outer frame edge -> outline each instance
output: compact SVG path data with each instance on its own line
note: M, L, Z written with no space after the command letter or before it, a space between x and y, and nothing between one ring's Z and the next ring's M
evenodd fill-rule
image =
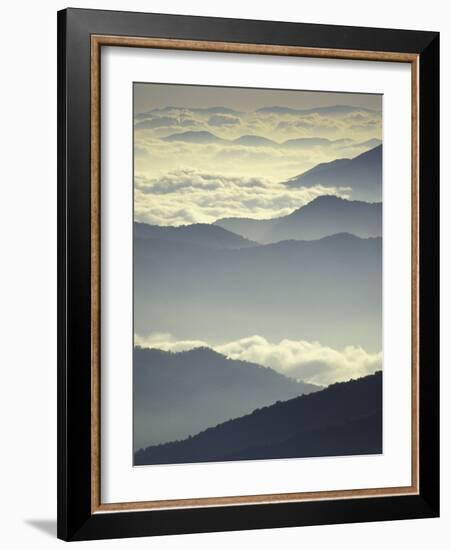
M420 54L420 96L419 145L420 149L419 188L421 208L424 212L420 219L420 316L420 388L420 468L420 494L428 504L436 517L440 514L440 382L440 357L439 353L440 335L439 331L440 283L439 261L440 251L439 245L440 233L439 218L440 186L440 104L440 35L437 31Z
M114 538L126 538L237 531L324 525L363 523L417 519L437 518L436 510L421 496L417 496L380 498L377 503L370 499L365 499L364 505L373 508L372 512L377 512L377 518L368 516L366 511L360 509L348 500L337 502L337 510L323 514L318 514L322 502L314 503L314 509L307 510L305 503L272 504L211 508L203 509L208 512L208 518L200 509L161 511L128 512L107 514L94 514L71 536L70 541L78 541ZM203 517L204 525L200 528L198 517ZM392 507L386 505L394 504L393 499L403 499ZM221 521L220 516L226 514L228 518ZM185 515L182 522L178 521L181 514ZM124 521L119 523L120 515Z
M288 521L278 525L272 525L268 523L262 525L226 526L202 529L174 529L172 524L170 530L166 531L155 526L150 514L156 519L161 512L139 512L104 514L112 520L120 515L135 516L135 520L129 522L129 527L120 533L105 532L104 528L112 522L104 520L100 514L91 515L76 528L72 525L69 530L69 495L67 483L67 472L70 467L67 446L67 409L68 403L66 390L67 374L65 324L67 319L66 302L66 242L68 213L66 209L67 194L66 163L67 132L66 109L67 102L66 69L66 56L68 13L72 22L84 23L84 17L102 13L102 10L88 10L72 8L58 12L58 207L58 328L58 513L58 537L64 540L91 540L100 538L144 536L144 533L134 533L129 531L136 523L138 514L147 516L149 525L147 535L156 535L265 528L284 527L299 525L315 525L314 521L293 523ZM438 472L433 481L437 489L431 496L422 490L419 496L393 498L408 498L415 509L413 517L439 517ZM438 51L439 33L428 33L430 38L428 45L416 52L427 57L432 55L432 62L438 64ZM383 519L347 519L340 517L333 521L327 520L323 524L374 521ZM438 129L438 113L433 118L431 125L436 124ZM438 386L438 375L433 386L436 395ZM131 12L105 12L119 15ZM433 48L432 43L436 43L436 53L434 58ZM403 517L388 517L384 519L404 519ZM253 20L230 20L251 23ZM83 27L83 32L89 34L89 30ZM420 124L420 137L424 133ZM260 505L261 507L286 505ZM278 26L283 22L273 22ZM424 151L420 148L420 158ZM438 457L435 465L438 467ZM138 16L140 12L133 12ZM83 15L80 21L79 15Z
M57 355L58 359L57 376L57 423L58 445L57 478L57 537L68 541L67 521L68 505L67 483L66 474L68 468L66 443L67 439L66 412L66 337L65 333L66 319L66 305L65 301L66 285L66 184L65 176L66 170L66 39L66 10L62 10L57 13L57 118L58 122L57 143L57 180L57 202L58 206L57 221L58 232L57 239L57 261L58 265L57 284L57 311L58 319L57 334L58 348Z

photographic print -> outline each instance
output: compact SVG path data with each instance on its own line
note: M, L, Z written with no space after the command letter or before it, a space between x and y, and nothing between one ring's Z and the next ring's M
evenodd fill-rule
M135 466L227 461L381 454L382 448L382 95L144 83L134 83L134 209L133 252L134 264L133 445Z

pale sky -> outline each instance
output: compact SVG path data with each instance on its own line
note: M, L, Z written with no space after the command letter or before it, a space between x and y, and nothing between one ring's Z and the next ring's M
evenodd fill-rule
M224 106L243 111L249 111L264 107L276 105L300 109L336 105L358 106L370 109L380 110L382 95L378 94L364 94L302 91L294 90L260 89L168 84L134 83L134 106L136 114L152 109L170 106L181 106L187 108L199 108L219 106Z

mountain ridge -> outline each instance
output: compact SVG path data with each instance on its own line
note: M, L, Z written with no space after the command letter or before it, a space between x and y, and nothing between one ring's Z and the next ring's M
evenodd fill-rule
M337 383L319 391L257 409L248 414L211 427L182 441L169 442L165 444L141 449L135 453L135 465L166 464L283 458L298 458L312 456L340 456L360 454L380 454L382 450L382 374L380 370L374 374L346 382Z
M234 341L246 334L258 334L270 341L279 341L285 338L294 339L317 340L334 348L349 345L361 345L368 351L379 351L381 347L382 238L378 237L363 239L344 232L317 240L294 240L240 248L215 248L174 241L150 240L137 239L134 248L134 288L140 298L135 304L135 330L140 334L146 334L156 325L160 331L176 335L181 340L203 339L214 343L220 333L222 341Z
M321 163L306 171L283 182L288 188L309 187L320 185L327 187L350 187L352 191L352 198L369 202L381 201L382 197L382 156L383 148L382 144L351 158L340 158L329 162Z
M185 351L170 352L160 349L135 346L133 354L134 430L134 447L187 436L205 428L209 425L227 420L237 414L245 414L257 407L270 404L281 399L287 399L311 391L315 391L321 387L294 380L269 368L252 362L230 359L210 348L201 346Z
M260 220L249 218L232 217L216 220L214 224L250 240L263 244L267 244L283 240L315 240L338 233L350 233L362 238L374 237L382 235L382 203L369 203L358 200L349 200L332 195L324 195L314 199L305 205L284 216Z
M134 221L134 238L141 239L158 239L168 241L173 241L190 243L220 248L236 248L253 246L257 244L239 235L229 231L221 227L210 224L199 223L176 226L160 226Z

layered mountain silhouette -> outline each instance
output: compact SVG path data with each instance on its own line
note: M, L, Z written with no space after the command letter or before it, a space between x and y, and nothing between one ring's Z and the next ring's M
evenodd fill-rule
M218 226L252 240L264 244L292 239L297 240L309 240L318 239L335 234L345 232L364 238L382 236L382 203L369 203L358 201L350 201L334 196L323 195L315 199L306 205L283 217L264 220L258 220L246 218L224 218L216 221L214 225Z
M321 391L282 402L255 411L248 415L234 419L210 428L184 440L148 447L135 453L135 465L155 464L209 462L266 459L382 454L382 373L378 372L373 375L347 382L334 384Z
M190 155L188 163L195 164L198 152L215 163L218 173L223 168L238 174L244 161L247 175L255 162L273 162L269 174L275 174L279 165L283 175L296 162L291 179L274 184L276 201L306 193L291 189L318 188L308 192L315 196L322 185L324 195L282 217L260 220L244 217L222 218L213 223L165 227L135 222L133 232L133 309L134 331L148 345L164 349L134 347L133 354L133 444L135 465L165 464L377 454L382 452L382 373L321 388L289 377L256 363L231 359L211 349L257 357L281 369L288 367L291 376L319 375L327 369L341 369L337 378L346 379L348 357L353 371L365 352L379 353L382 346L382 141L372 137L380 112L358 106L336 105L301 109L278 105L259 108L252 116L222 106L188 109L201 116L190 116L183 107L167 106L136 115L135 127L160 140L158 147ZM294 137L295 128L313 124L320 118L333 122L339 119L365 125L367 130L339 139L322 127L312 137ZM148 200L163 192L172 211L181 208L188 189L179 194L174 172L169 190L164 179L153 180ZM269 199L255 177L237 195L240 207ZM206 197L203 191L190 197L186 207L199 204L199 208L209 207L223 195L217 191ZM254 114L271 120L276 132L264 137L253 123ZM330 159L299 174L308 159ZM335 196L336 188L348 189L349 200ZM349 346L356 346L357 363Z
M198 348L183 352L175 353L154 349L134 348L133 366L134 402L134 449L174 439L183 439L208 427L238 416L246 415L256 408L271 404L278 400L284 400L320 389L319 386L303 383L284 376L271 369L249 362L228 359L224 356L208 348Z
M250 246L254 246L257 244L241 236L226 230L219 226L207 224L195 224L177 227L171 226L164 227L164 226L149 225L144 223L134 222L134 238L143 240L150 239L157 239L163 241L171 241L212 247L217 248L241 248Z
M266 145L272 146L277 145L277 142L261 136L255 135L244 135L240 137L231 142L239 145L256 146L268 146Z
M316 114L339 115L349 114L358 112L375 113L375 111L367 108L347 105L329 105L331 106L326 106L304 109L294 108L283 106L268 106L257 109L257 112L261 113L278 114L305 115Z
M275 147L295 149L310 149L313 147L320 147L324 148L337 147L372 148L381 143L380 140L369 140L365 142L357 142L351 139L338 139L334 140L318 137L289 139L282 142L278 142L262 136L256 135L244 135L234 139L228 139L222 138L211 132L206 130L191 130L183 132L178 132L167 136L161 139L170 142L182 142L194 144L211 144L236 145L252 147ZM138 123L139 127L145 128L146 126L151 127L158 123L151 120Z
M228 107L217 105L218 106L206 107L196 107L198 108L191 107L190 110L194 112L206 113L211 114L233 114L237 115L242 114L242 112ZM165 113L173 111L185 111L187 106L177 105L169 105L167 106L158 108L154 108L149 111L141 113L137 116L145 117L146 116L153 116L153 113Z
M164 141L178 141L190 143L200 144L219 143L223 143L229 141L223 139L208 131L185 131L187 132L178 133L170 135L164 138L163 137Z
M289 187L309 187L320 185L327 187L350 187L352 190L352 199L374 202L382 200L382 144L372 149L363 153L352 159L347 158L337 159L331 162L319 164L309 170L286 181L285 184Z
M349 345L360 345L369 351L379 351L381 347L382 238L362 239L347 233L342 233L310 241L282 241L274 244L250 246L235 249L194 244L180 239L134 237L134 312L135 332L146 335L157 327L159 331L176 335L180 339L202 339L211 342L236 340L245 335L259 334L270 341L290 339L320 340L323 344L338 348Z

